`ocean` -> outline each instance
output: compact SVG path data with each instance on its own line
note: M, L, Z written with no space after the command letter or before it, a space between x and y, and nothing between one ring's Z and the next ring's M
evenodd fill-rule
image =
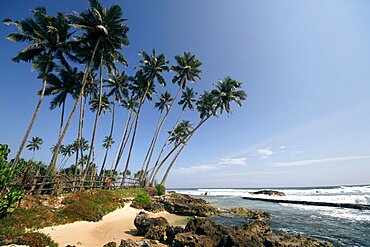
M271 218L268 222L271 227L276 231L285 232L296 234L303 234L328 241L335 246L349 246L366 247L370 246L370 210L364 210L319 206L314 206L280 203L247 200L242 198L244 196L275 198L264 195L253 195L249 193L267 188L221 189L192 188L190 189L173 189L177 192L201 198L221 209L227 209L239 207L244 207L250 209L257 209L270 213ZM276 199L299 200L305 201L324 202L349 203L370 205L370 185L363 185L359 186L342 186L320 187L290 188L268 188L284 192L287 195L283 197L276 197ZM234 226L239 224L248 223L246 219L239 217L230 218L217 216L212 219L216 222L227 226Z

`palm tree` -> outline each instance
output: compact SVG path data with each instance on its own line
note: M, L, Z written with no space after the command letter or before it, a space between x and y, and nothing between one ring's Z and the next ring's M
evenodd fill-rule
M198 110L200 113L201 120L196 127L190 132L182 145L171 162L161 182L162 185L164 185L171 169L176 160L183 149L199 127L213 115L218 115L217 110L221 115L225 110L227 114L231 114L231 110L230 103L235 102L238 106L242 106L242 101L246 100L247 96L246 92L243 90L239 90L242 84L238 81L234 80L228 75L223 81L220 80L215 86L215 88L209 94L205 93L198 103Z
M60 152L63 156L63 158L59 166L58 170L64 169L63 168L67 162L70 157L72 156L75 151L73 144L67 144L69 145L62 146L60 150Z
M35 153L36 150L40 150L41 147L40 147L43 143L43 142L42 138L41 138L37 136L33 137L32 137L31 141L29 141L29 144L25 147L29 150L33 152L32 157L32 161L34 161L34 157Z
M115 117L115 110L116 102L121 103L122 103L124 99L128 97L128 82L130 78L126 75L124 71L120 72L122 73L112 73L108 74L109 78L110 79L106 80L105 79L106 85L103 86L111 90L107 93L108 97L113 96L112 111L112 117L111 126L109 134L109 136L113 136L113 132Z
M141 64L137 67L141 69L136 73L136 77L134 82L141 86L136 88L135 92L138 96L138 98L141 97L137 110L135 118L135 123L134 127L127 159L122 180L122 184L124 184L124 181L127 174L135 138L141 109L148 92L154 87L155 78L160 85L165 86L166 84L164 79L161 73L169 70L167 64L169 63L165 59L164 53L157 56L154 48L150 57L145 51L138 54L143 58L138 62Z
M18 28L19 32L17 33L12 33L7 36L9 40L17 42L27 42L30 44L17 54L12 60L16 62L24 61L27 62L32 62L33 69L38 69L40 72L39 78L43 81L42 89L40 90L39 99L35 111L15 157L13 161L12 168L14 169L22 152L29 135L31 131L39 111L45 92L47 81L47 74L54 70L55 64L55 59L59 59L63 65L65 62L64 53L70 51L70 44L69 39L71 35L70 27L66 18L62 13L57 13L57 16L53 17L48 15L44 7L39 7L32 11L33 18L26 18L20 21L13 21L9 18L2 21L8 25L13 24Z
M123 63L126 62L118 51L124 46L128 46L128 41L127 37L128 27L123 25L122 10L119 5L113 5L108 9L104 8L99 2L98 0L89 0L90 4L90 8L80 13L76 13L68 16L72 26L85 31L81 36L77 37L76 45L80 61L86 64L84 72L84 76L81 83L81 87L79 96L76 101L62 134L59 138L57 145L59 148L67 131L84 91L86 80L92 64L96 68L96 61L98 61L100 67L102 67L103 59L106 64L114 59L116 59ZM57 155L54 155L50 163L50 169L56 163ZM100 85L100 97L102 97L102 85ZM100 81L102 83L102 77ZM100 112L99 108L97 111Z
M160 159L170 139L178 126L179 123L182 118L183 114L184 114L186 109L194 110L194 103L196 102L195 97L197 93L191 88L187 87L183 92L181 96L181 100L177 103L182 106L182 110L172 130L173 131L170 131L168 136L163 145L156 161L155 164L152 169L151 173L149 177L149 181L151 181L151 185L154 186L155 181L155 177L158 172L159 171L156 171L157 168L160 169L158 166ZM154 175L154 180L153 178Z
M104 158L101 169L99 175L100 176L104 175L103 174L104 169L108 153L108 151L115 142L111 136L105 136L102 146L106 150Z
M45 95L55 95L50 104L50 111L58 107L62 107L60 124L59 135L60 135L63 128L64 116L66 100L68 95L71 95L75 100L78 95L78 86L82 79L84 73L79 72L77 68L72 68L68 65L58 69L60 74L56 75L51 73L47 76L47 86L45 90Z
M134 121L131 121L132 117L132 114L136 114L136 108L138 107L138 103L135 97L132 96L122 100L122 107L128 110L128 114L124 130L114 158L112 163L111 172L113 169L113 174L115 174L119 163L129 139L131 132L133 127Z
M142 170L144 170L144 174L147 174L148 167L158 138L159 134L164 122L162 116L164 110L166 110L166 114L167 113L171 106L171 102L173 101L173 98L171 98L171 94L167 91L164 93L162 93L159 99L159 102L155 103L155 107L159 110L160 114L158 123L153 137L149 148L142 166Z

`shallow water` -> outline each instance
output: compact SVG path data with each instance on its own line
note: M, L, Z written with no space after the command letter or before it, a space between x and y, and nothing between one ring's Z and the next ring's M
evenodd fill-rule
M275 231L279 231L291 233L299 233L326 240L332 243L336 246L370 246L370 210L363 210L339 208L319 206L295 205L291 204L254 201L242 199L243 195L249 195L248 191L252 191L252 189L183 189L175 191L182 193L200 197L206 200L219 208L225 208L245 207L249 209L256 209L265 211L270 213L271 217L269 224ZM277 189L287 194L286 199L313 201L346 202L354 203L369 204L370 192L370 186L356 186L350 187L329 187L307 188L299 188ZM237 217L232 218L220 217L216 217L214 220L219 223L230 226L246 223L245 219ZM203 195L207 192L207 196Z

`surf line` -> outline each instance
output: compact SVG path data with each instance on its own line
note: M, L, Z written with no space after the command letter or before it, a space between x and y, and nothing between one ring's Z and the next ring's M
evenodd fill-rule
M363 210L370 210L370 205L365 204L361 204L341 203L321 202L304 201L290 200L271 199L265 198L246 197L243 197L243 199L261 201L271 202L278 203L298 204L304 205L323 206L336 207L345 208L349 208Z

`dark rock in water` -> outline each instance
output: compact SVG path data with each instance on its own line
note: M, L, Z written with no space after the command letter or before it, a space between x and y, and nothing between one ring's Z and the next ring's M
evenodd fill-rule
M117 246L116 242L110 242L104 245L102 246L105 247L116 247Z
M252 192L248 192L251 194L256 194L256 195L260 194L272 196L283 196L287 195L283 192L272 190L260 190L262 191Z
M265 236L264 240L267 246L296 246L315 247L329 247L334 246L324 241L318 240L307 236L301 235L293 236L289 234L285 233L281 233L277 234L270 234L266 236Z
M155 239L163 239L165 235L167 227L169 226L168 221L163 217L154 218L150 218L147 213L143 212L140 212L136 217L134 221L134 226L138 229L139 233L148 237Z
M212 237L210 236L203 235L199 235L189 232L185 233L181 233L177 234L171 246L174 247L213 247L218 246L218 241Z
M195 216L208 217L218 213L218 210L202 199L193 198L187 195L178 194L174 193L164 198L158 198L159 202L163 204L166 211L176 214L186 216Z
M166 231L166 242L170 245L172 245L174 239L176 235L180 233L184 233L185 231L185 229L183 227L179 226L169 226Z
M152 247L159 246L157 242L148 240L144 240L136 241L129 239L124 239L126 240L121 240L119 247Z
M269 219L270 217L269 213L263 211L257 210L249 210L245 208L232 208L234 209L230 209L230 213L237 214L237 215L251 219Z

